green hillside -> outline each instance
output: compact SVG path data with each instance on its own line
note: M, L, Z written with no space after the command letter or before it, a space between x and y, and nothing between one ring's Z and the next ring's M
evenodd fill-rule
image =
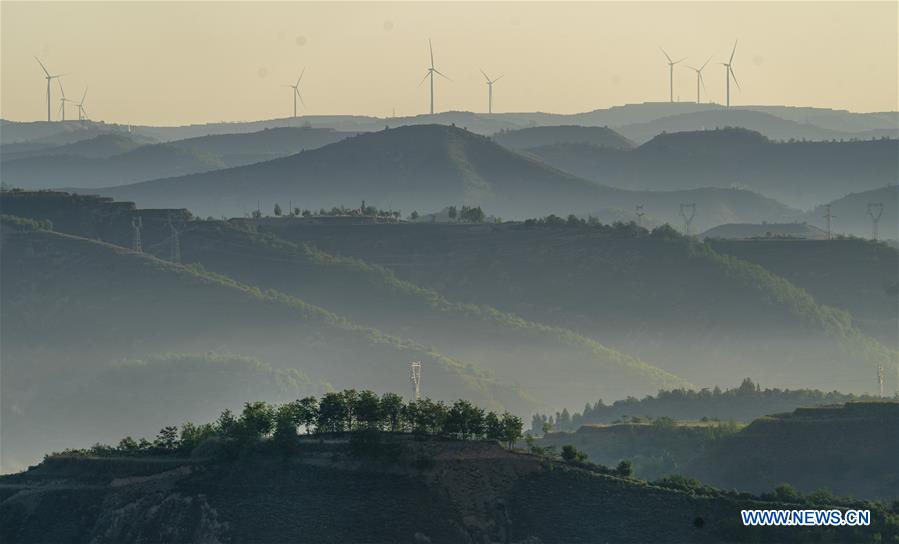
M74 187L89 189L218 169L224 167L225 163L213 156L188 148L167 144L155 144L138 147L130 151L104 158L95 158L66 153L58 155L43 155L4 161L0 178L2 182L10 186L34 189Z
M16 230L4 223L2 246L2 340L4 413L27 417L36 406L48 400L44 394L46 381L77 386L93 372L105 369L109 361L144 357L161 352L194 353L214 350L259 358L277 368L292 368L340 387L364 385L376 390L407 391L407 362L421 359L427 375L426 392L434 398L467 396L486 406L505 406L523 413L535 404L516 388L504 385L475 366L449 358L429 348L358 325L296 298L276 291L258 289L195 267L177 266L146 255L139 255L116 246L52 232ZM41 443L22 443L13 436L3 437L4 460L38 455ZM5 418L4 434L10 421Z
M650 233L624 226L620 228L539 224L467 225L441 224L334 226L272 221L264 226L283 239L309 243L329 253L350 256L388 267L400 277L459 301L486 304L537 322L569 328L620 351L637 356L702 386L729 383L737 369L741 375L764 376L767 384L785 387L799 385L856 392L870 390L874 380L860 380L858 375L870 376L878 363L895 365L895 354L859 332L848 313L819 304L808 293L763 268L714 251L710 246L688 240L665 228Z
M564 215L602 208L632 209L642 202L659 220L679 221L679 203L695 202L703 207L696 218L696 228L740 220L780 220L793 213L788 207L750 192L730 189L661 192L631 191L610 188L561 172L527 156L505 148L490 139L456 127L421 124L359 135L321 148L257 164L194 175L102 189L96 192L122 200L132 200L142 207L185 207L201 216L242 215L255 208L272 209L275 203L301 203L304 208L316 209L342 205L355 206L362 200L381 208L424 211L441 209L449 205L478 204L496 216L521 218L553 212Z
M896 346L899 314L899 293L896 288L899 265L899 253L894 247L861 239L843 239L839 240L707 240L706 244L719 253L729 255L757 264L782 277L811 294L817 302L849 311L855 323L863 332L880 340L887 346Z
M128 133L111 132L100 134L94 137L58 146L41 146L28 150L15 151L14 143L0 147L3 161L36 156L58 156L63 155L90 158L106 158L130 151L145 143L145 138L135 137Z
M838 198L848 193L881 187L896 180L899 145L895 139L857 141L775 142L751 130L731 128L713 129L717 125L713 124L687 132L654 133L652 139L631 151L602 149L584 144L558 144L529 150L530 154L557 168L604 184L627 189L667 190L706 187L744 187L799 208L809 208L822 202Z
M533 127L515 130L500 131L492 136L493 140L502 145L510 148L519 150L562 143L580 143L608 149L630 149L634 147L633 143L608 127L588 127L573 125L564 125L562 126L553 126Z

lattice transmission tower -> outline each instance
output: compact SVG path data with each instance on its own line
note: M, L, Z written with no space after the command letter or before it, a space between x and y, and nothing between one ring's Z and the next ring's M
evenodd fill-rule
M826 222L826 235L828 240L833 240L832 227L832 219L836 217L832 213L832 206L828 203L825 207L825 213L824 217Z
M684 221L683 232L684 236L689 236L693 219L694 219L696 211L696 203L690 203L688 204L680 204L680 214Z
M138 217L132 217L131 223L132 231L132 250L137 253L142 253L141 231L142 227L142 219L139 215Z
M413 361L409 363L410 374L411 394L413 402L421 399L421 393L420 389L421 381L421 361Z
M883 213L884 207L883 202L878 202L876 203L869 203L867 206L867 214L872 218L872 240L878 240L879 230L879 220Z

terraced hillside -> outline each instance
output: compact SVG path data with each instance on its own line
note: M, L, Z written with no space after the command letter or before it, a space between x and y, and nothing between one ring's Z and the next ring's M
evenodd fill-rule
M138 540L198 541L275 543L288 541L325 543L400 542L464 543L471 542L547 543L594 542L736 542L890 541L899 531L895 517L875 508L870 528L745 528L739 523L741 508L784 508L784 501L762 501L748 496L681 492L503 450L494 444L480 442L422 441L391 439L401 451L392 461L374 461L353 454L348 444L303 443L290 458L259 452L235 461L205 459L52 457L27 472L0 478L0 538L12 544L52 541L91 541L99 544Z
M899 473L895 462L899 444L899 401L853 403L837 406L798 409L790 413L774 415L757 420L738 433L709 448L686 468L684 472L712 485L757 492L781 483L789 483L801 491L810 492L824 487L835 494L869 498L894 499L899 495Z

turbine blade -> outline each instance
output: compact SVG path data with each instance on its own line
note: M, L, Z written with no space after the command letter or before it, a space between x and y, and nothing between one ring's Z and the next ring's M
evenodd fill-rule
M702 76L701 71L698 73L700 82L702 86L703 91L707 93L706 87L704 83L704 79Z
M737 46L738 41L736 39L735 42L732 52L732 53L728 62L731 63L734 57Z
M671 58L663 48L659 47L660 51L663 52L669 63L672 63Z
M493 84L494 83L497 81L498 81L504 77L504 75L500 75L500 76L493 80Z
M305 67L304 67L301 72L296 84L297 86L298 87L302 79L305 72Z
M430 70L429 70L424 77L420 82L418 85L419 88L424 82L431 74Z
M450 81L452 81L449 77L445 75L438 71L439 70L434 69L433 71L442 77Z
M681 62L687 59L687 57L685 57L681 59L672 63L672 64L676 64Z
M430 37L429 40L429 45L431 69L432 68L434 67L434 60L432 43Z
M298 97L300 100L301 104L305 107L305 103L302 97L302 96L298 90L297 89L296 93Z
M85 100L88 89L87 87L86 87L81 100L79 104L83 104Z
M731 66L729 66L728 70L735 83L741 92L741 88L733 70Z
M710 56L704 64L703 62L703 64L699 70L700 71L705 68L705 67L709 62L711 60L712 56Z
M480 70L482 74L485 78L488 84L492 83L492 82L484 71L482 69Z
M50 77L50 73L49 72L38 58L35 55L35 60L39 63L45 73L47 77Z

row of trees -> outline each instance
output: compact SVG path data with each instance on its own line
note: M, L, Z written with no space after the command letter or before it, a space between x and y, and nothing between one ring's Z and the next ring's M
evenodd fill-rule
M863 400L877 400L873 396L805 389L762 388L750 378L745 378L738 387L723 390L718 387L697 390L685 389L661 390L654 396L649 395L641 399L631 397L606 405L601 398L593 404L587 403L582 412L572 413L565 409L552 415L535 414L531 421L532 432L538 434L548 431L560 431L575 430L584 424L613 423L618 421L649 422L658 425L673 419L684 420L698 420L702 419L748 421L766 414L790 411L798 407L825 404L842 404L847 402Z
M367 205L363 199L360 208L350 208L343 206L335 206L330 209L322 208L317 211L297 207L289 208L285 211L278 202L274 204L273 213L275 217L281 217L286 215L290 217L337 216L373 217L398 221L402 215L400 211L379 209L377 207ZM261 219L263 215L262 211L258 209L252 212L251 216L255 219Z
M511 449L522 436L523 424L520 418L508 412L500 414L485 410L461 399L450 405L429 399L406 402L396 393L375 394L371 391L350 390L326 393L321 399L311 396L281 405L274 405L261 401L246 403L238 415L226 409L215 422L197 425L189 421L179 428L172 426L164 427L154 440L125 438L115 447L98 444L86 451L68 450L63 453L83 453L95 455L164 454L188 454L205 440L216 437L243 446L249 446L267 438L287 446L295 443L299 433L312 434L358 432L400 432L460 439L486 439L501 442Z

